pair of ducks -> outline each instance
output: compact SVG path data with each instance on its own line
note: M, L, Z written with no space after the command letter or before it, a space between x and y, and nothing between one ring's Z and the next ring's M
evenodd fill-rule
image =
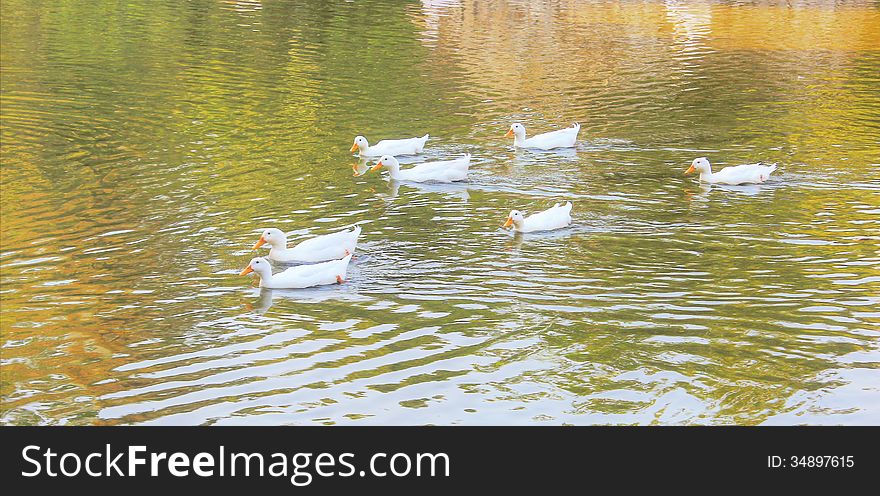
M246 275L253 272L259 276L261 287L273 289L294 289L345 282L348 265L354 253L361 230L361 226L356 226L351 229L307 239L291 248L287 248L287 235L277 228L265 229L252 249L257 250L265 244L270 246L268 258L261 257L253 258L239 275ZM300 262L311 264L294 266L276 274L272 274L272 267L269 260L284 263Z
M255 250L266 244L270 245L269 259L281 262L321 262L292 267L274 275L269 261L261 257L254 258L240 274L244 275L255 272L260 276L260 287L277 289L288 288L300 288L344 282L361 230L359 225L350 230L314 237L287 249L287 235L278 229L267 229L254 246ZM417 182L449 182L466 180L470 161L470 153L457 160L427 162L403 171L394 155L408 155L421 153L430 135L418 138L383 140L371 147L364 136L357 136L350 151L358 151L361 157L382 156L370 170L375 171L383 167L389 168L392 179ZM724 168L714 174L707 158L701 157L694 160L684 174L699 172L702 182L733 185L765 182L776 169L776 165L748 164ZM507 228L513 226L516 231L524 233L559 229L571 225L571 202L557 204L547 210L528 216L517 210L511 211L503 227ZM572 127L527 138L523 124L514 123L505 136L514 136L514 146L544 150L575 145L580 126L576 122Z
M571 147L575 146L580 127L577 122L568 128L540 134L530 138L526 138L526 129L521 123L513 123L504 137L514 136L514 147L548 150L556 148ZM383 140L371 146L364 136L357 136L350 150L352 152L358 152L360 157L364 158L371 157L420 154L423 150L426 142L429 138L428 134L421 137L403 139Z
M469 153L458 159L420 163L408 169L401 169L397 156L421 154L430 135L405 139L383 140L371 146L364 136L356 136L350 152L358 152L360 158L379 157L377 163L368 170L377 171L383 167L387 168L392 179L402 181L448 183L467 180L471 157ZM541 134L527 139L525 127L519 123L514 123L504 137L514 136L514 147L545 150L575 146L580 127L577 123L568 128Z

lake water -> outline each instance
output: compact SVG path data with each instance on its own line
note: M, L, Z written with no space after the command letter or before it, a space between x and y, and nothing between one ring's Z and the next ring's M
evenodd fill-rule
M700 424L880 423L880 10L875 2L481 1L370 2L84 1L2 1L2 413L3 424ZM363 225L363 235L346 284L309 290L261 291L239 274L262 227L279 227L301 238L354 225ZM423 160L473 153L470 182L453 185L390 184L383 173L354 176L351 143L357 133L375 139L431 135ZM699 155L718 167L762 160L780 164L772 180L760 186L704 187L682 172ZM500 228L511 208L538 211L564 199L575 203L571 229L516 237ZM504 133L517 120L532 134L581 122L578 148L555 152L515 151Z

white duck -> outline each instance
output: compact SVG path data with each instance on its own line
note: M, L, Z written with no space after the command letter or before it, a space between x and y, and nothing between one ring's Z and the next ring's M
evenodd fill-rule
M580 126L577 122L573 126L565 129L549 132L537 135L530 138L526 138L526 131L524 126L519 123L514 123L510 128L505 137L514 136L514 147L548 150L556 148L575 147Z
M315 237L303 241L291 248L287 248L287 235L279 229L273 228L267 229L263 232L253 248L255 250L268 243L271 247L268 258L278 262L318 262L339 259L348 255L354 253L361 230L361 226L356 226L352 229Z
M417 182L431 182L448 183L467 180L471 154L466 154L461 158L453 160L428 162L418 164L413 167L404 170L400 170L400 165L397 159L390 155L385 155L369 170L376 171L384 166L389 169L390 177L395 180Z
M264 288L277 289L295 289L337 283L341 284L346 278L347 268L352 256L350 254L344 258L310 265L302 265L291 267L279 273L273 275L271 265L267 259L260 257L252 259L246 268L241 271L240 275L246 275L254 271L260 276L260 286Z
M572 223L571 215L572 203L567 201L564 205L559 203L552 207L544 211L525 217L520 211L516 210L511 211L509 217L502 227L506 228L512 225L516 231L525 233L529 232L554 230L566 227Z
M688 174L698 171L700 174L699 178L702 182L732 185L762 183L769 179L770 175L777 169L776 164L765 165L761 163L747 164L736 166L726 167L715 173L712 172L710 162L704 157L694 159L691 165L684 173Z
M383 140L371 146L365 137L361 136L356 137L350 151L353 152L358 151L360 157L372 157L384 155L414 155L422 152L426 142L429 138L428 133L422 137L409 138L405 139Z

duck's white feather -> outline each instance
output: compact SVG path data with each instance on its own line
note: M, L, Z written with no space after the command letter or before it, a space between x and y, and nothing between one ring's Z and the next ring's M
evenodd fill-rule
M407 169L400 169L398 165L388 167L391 178L395 180L417 182L430 182L447 183L467 180L471 155L467 154L461 158L452 160L428 162L419 164Z
M699 180L711 183L734 185L747 184L757 184L762 183L769 179L771 174L777 169L776 164L765 165L761 163L755 163L736 166L726 167L715 173L701 173Z
M338 260L333 260L316 264L295 266L273 275L265 277L261 277L260 286L273 289L289 289L304 288L322 285L334 284L345 280L347 275L347 268L352 256L352 254Z
M576 144L577 138L580 128L580 124L576 123L571 127L560 130L539 134L523 140L515 139L514 145L519 147L546 150L557 148L574 147Z
M529 216L525 218L521 225L515 225L516 230L524 233L529 232L553 230L563 228L569 226L572 221L571 215L572 203L567 201L564 205L558 203L553 207L546 210Z
M406 155L414 155L422 152L426 142L429 138L428 133L424 136L404 139L396 139L382 140L375 144L359 150L360 157L373 157L385 155L399 156Z
M361 226L356 226L352 229L319 236L305 240L290 248L270 248L269 259L280 262L317 262L340 259L348 254L354 253L361 230Z

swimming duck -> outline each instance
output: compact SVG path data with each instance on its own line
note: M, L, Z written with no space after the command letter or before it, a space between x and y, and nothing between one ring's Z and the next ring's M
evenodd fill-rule
M522 233L553 230L566 227L572 223L571 215L572 203L567 201L565 204L556 203L554 206L544 211L525 217L522 212L515 210L511 211L507 220L502 227L506 228L513 225L515 230Z
M428 134L421 137L403 139L383 140L371 146L365 137L361 136L356 137L350 151L353 152L358 151L360 157L372 157L384 155L414 155L422 152L426 142L429 138Z
M390 155L385 155L369 170L376 171L384 166L389 169L390 177L395 180L417 182L432 182L447 183L466 180L470 163L471 154L466 154L460 159L420 163L408 169L401 170L398 160Z
M270 245L269 259L280 262L318 262L339 259L347 255L354 253L361 230L361 226L356 226L352 229L318 236L303 241L291 248L287 248L287 235L279 229L273 228L267 229L263 232L253 248L255 250L266 244Z
M777 168L775 164L764 165L763 163L747 164L722 168L719 172L713 173L708 159L704 157L694 159L691 165L685 172L686 175L695 172L700 172L699 180L704 182L731 185L764 183Z
M514 147L548 150L556 148L575 147L580 126L577 122L573 126L565 129L549 132L537 135L530 138L526 138L526 131L524 126L519 123L514 123L510 128L505 137L514 136Z
M279 273L273 275L271 266L268 260L261 257L253 258L245 269L241 271L240 275L246 275L254 271L260 276L260 287L274 289L296 289L344 282L346 278L347 268L352 256L350 253L345 258L309 265L302 265L291 267Z

